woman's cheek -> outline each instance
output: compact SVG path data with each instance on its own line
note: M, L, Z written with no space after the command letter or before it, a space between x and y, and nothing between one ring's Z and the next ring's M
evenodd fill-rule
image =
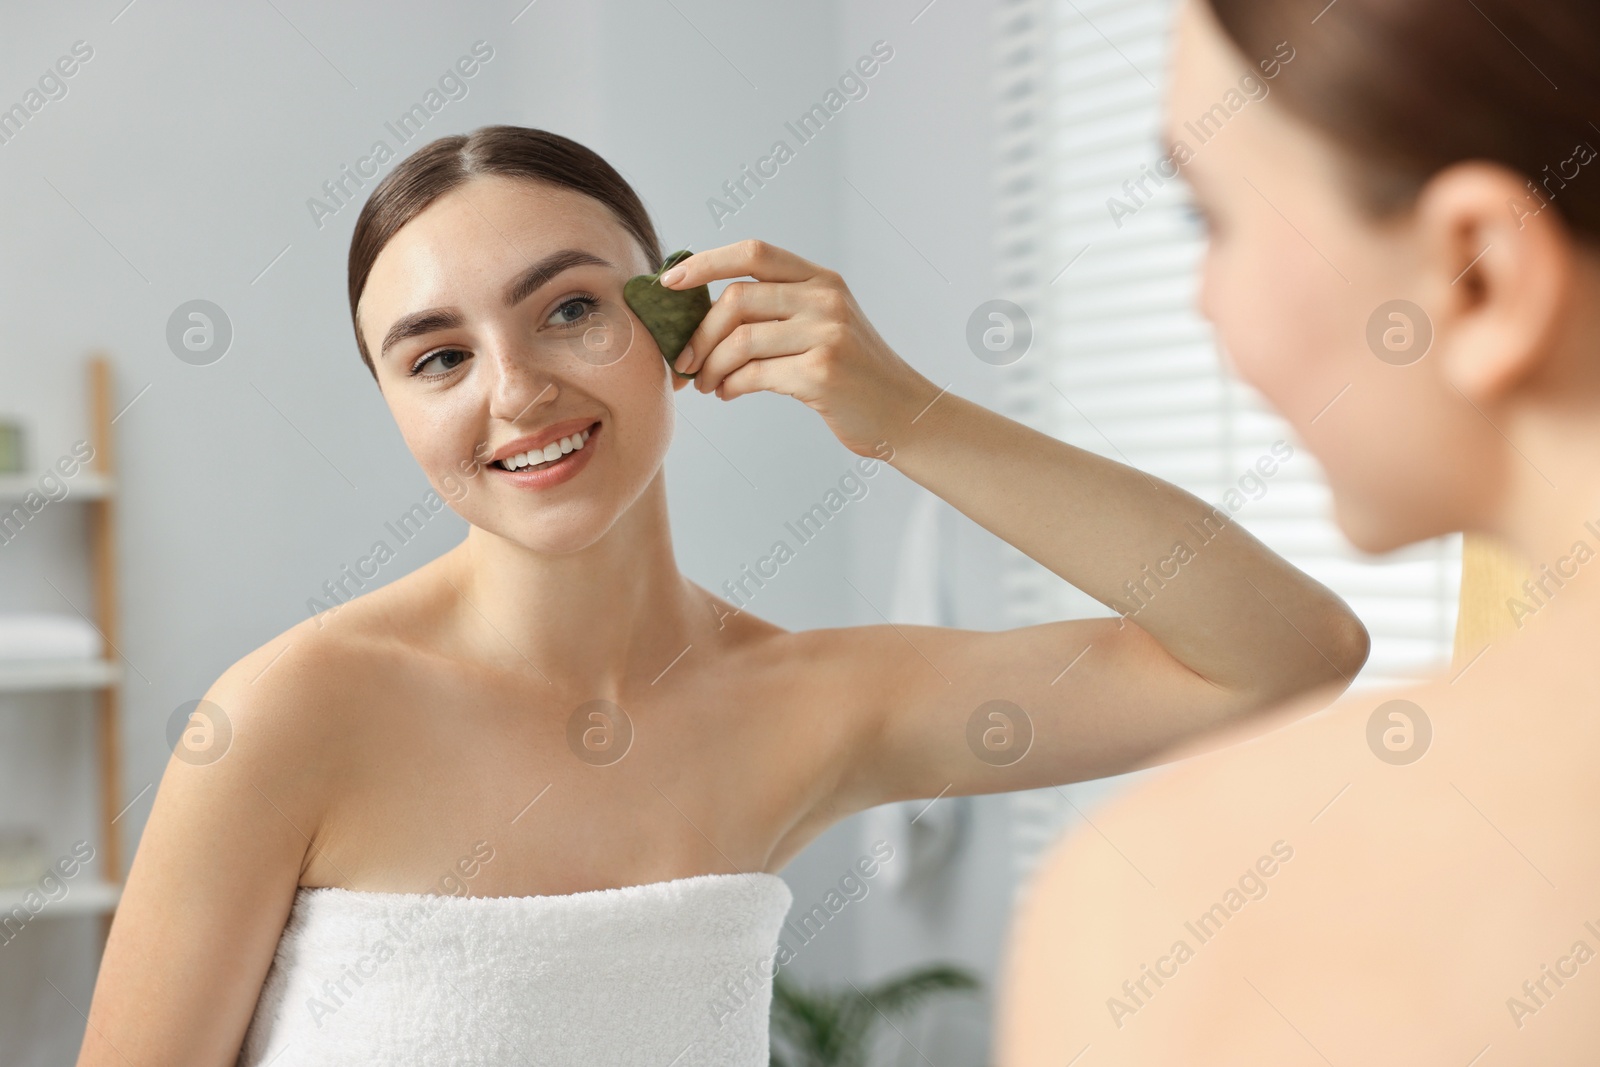
M1259 392L1284 418L1301 427L1328 398L1316 399L1327 369L1326 354L1332 331L1328 328L1327 267L1320 259L1308 263L1301 248L1285 247L1274 232L1240 247L1218 274L1219 327L1237 374Z
M458 413L452 412L450 402L409 405L405 411L394 411L403 437L417 462L432 483L450 475L461 473L460 462L474 458L476 444L470 437L471 424L463 421Z
M1270 294L1264 287L1271 282L1247 260L1226 246L1214 242L1206 260L1204 278L1204 306L1223 350L1223 357L1237 376L1271 399L1275 391L1273 379L1273 353L1279 346L1271 334L1275 318L1271 310Z

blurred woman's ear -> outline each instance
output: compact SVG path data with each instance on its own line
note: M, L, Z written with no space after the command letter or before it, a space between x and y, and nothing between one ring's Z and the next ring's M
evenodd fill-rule
M1414 216L1424 275L1425 307L1433 320L1434 350L1428 358L1438 358L1445 380L1480 407L1495 404L1558 355L1578 278L1577 246L1567 225L1553 208L1542 209L1523 178L1502 165L1484 162L1462 162L1439 171L1427 182L1417 200Z

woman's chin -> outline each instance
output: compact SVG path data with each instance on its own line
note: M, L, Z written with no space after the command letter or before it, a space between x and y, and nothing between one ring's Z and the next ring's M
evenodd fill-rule
M1361 552L1375 556L1380 556L1425 539L1394 520L1397 514L1392 505L1376 506L1363 500L1352 499L1350 493L1333 490L1333 518L1340 531L1351 544Z
M540 556L557 557L576 554L594 545L600 538L598 534L574 531L571 536L552 535L546 531L534 531L524 528L505 532L499 535L505 540L521 548Z
M496 541L509 546L516 546L543 555L564 555L581 551L600 540L612 523L602 516L592 514L588 510L563 507L536 512L502 507L488 513L462 515L471 528L468 536L488 534Z

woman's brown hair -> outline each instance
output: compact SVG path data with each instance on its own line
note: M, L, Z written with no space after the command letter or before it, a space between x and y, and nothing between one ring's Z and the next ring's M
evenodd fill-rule
M1297 54L1273 87L1283 104L1346 151L1343 167L1362 205L1380 217L1408 207L1433 173L1462 160L1485 160L1505 165L1528 180L1524 203L1508 205L1513 212L1554 207L1579 239L1600 241L1600 132L1591 119L1600 116L1600 4L1593 0L1338 0L1324 7L1324 0L1206 0L1232 44L1250 60L1271 55L1276 44L1287 39Z
M351 240L347 272L350 309L360 355L376 381L375 365L363 338L357 318L358 304L376 257L398 230L444 193L480 175L503 175L564 187L588 195L608 207L643 250L652 270L658 269L663 258L655 228L638 195L621 175L598 154L571 139L544 130L508 125L493 125L432 141L405 159L376 186L357 218Z

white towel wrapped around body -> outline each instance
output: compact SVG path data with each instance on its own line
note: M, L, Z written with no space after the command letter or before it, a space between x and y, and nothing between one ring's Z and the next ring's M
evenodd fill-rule
M486 897L367 892L325 887L299 889L238 1058L238 1067L409 1064L683 1067L769 1067L769 1009L778 933L793 899L786 882L772 873L710 874L565 895Z

